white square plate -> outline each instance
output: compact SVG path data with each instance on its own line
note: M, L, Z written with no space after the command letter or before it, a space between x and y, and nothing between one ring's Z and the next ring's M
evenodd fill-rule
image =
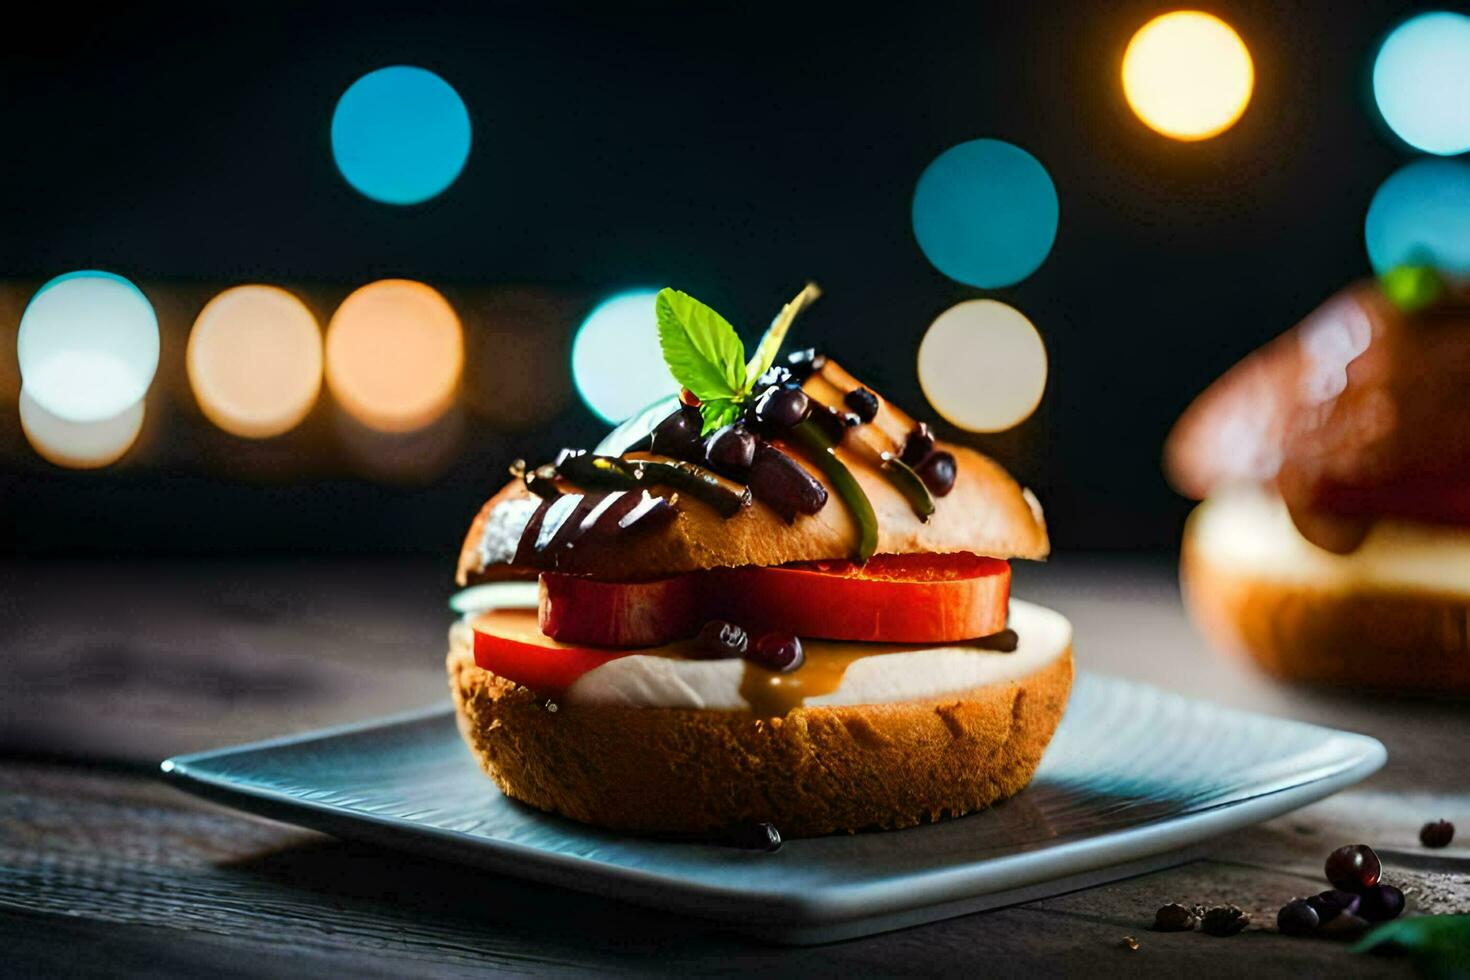
M1081 674L1066 714L1031 785L1017 797L975 815L905 830L789 841L776 853L749 852L716 845L648 839L598 830L545 814L505 798L478 768L458 733L451 709L170 759L162 769L180 787L220 803L325 832L703 918L776 942L809 943L848 938L1051 895L1178 862L1188 846L1313 802L1368 776L1386 761L1384 746L1370 737L1228 709L1120 680Z

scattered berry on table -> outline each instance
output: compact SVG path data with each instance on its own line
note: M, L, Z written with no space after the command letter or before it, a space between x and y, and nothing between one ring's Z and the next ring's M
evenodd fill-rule
M1217 905L1207 910L1201 922L1201 929L1207 934L1219 937L1233 936L1243 930L1251 921L1249 915L1235 905Z
M1378 883L1381 872L1381 862L1372 848L1364 844L1355 844L1341 847L1331 853L1326 860L1324 870L1327 879L1335 888L1355 892L1360 892Z
M1278 911L1277 922L1278 929L1282 934L1291 936L1311 934L1320 926L1320 918L1316 910L1307 900L1298 898L1289 902Z
M1380 883L1364 891L1361 898L1361 903L1357 914L1369 922L1382 922L1396 918L1405 908L1405 897L1403 892L1397 887Z
M1422 845L1429 848L1442 848L1447 846L1453 841L1455 830L1454 824L1442 819L1424 824L1420 831L1419 836Z
M1154 931L1169 932L1188 931L1194 929L1197 923L1197 917L1192 909L1178 903L1169 903L1159 908L1156 912L1153 927Z
M1317 913L1321 922L1326 923L1341 914L1356 914L1362 900L1356 893L1334 888L1305 899Z

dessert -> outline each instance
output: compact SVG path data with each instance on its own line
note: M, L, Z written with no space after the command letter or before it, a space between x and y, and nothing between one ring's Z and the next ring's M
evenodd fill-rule
M512 466L512 480L481 508L467 533L457 571L461 585L537 581L537 608L470 608L451 630L448 666L462 732L487 773L513 798L585 823L653 834L713 834L739 826L772 821L786 837L904 826L979 809L1017 792L1028 783L1064 710L1072 677L1071 626L1056 612L1009 598L1010 558L1045 558L1049 545L1039 504L991 459L944 441L831 360L810 350L778 356L788 328L817 292L811 285L781 311L748 363L737 333L720 315L682 292L664 289L655 304L661 345L682 395L654 404L615 430L593 451L563 450L552 464Z
M1185 597L1201 629L1220 646L1243 652L1282 678L1339 685L1470 694L1470 296L1429 270L1406 268L1341 291L1299 325L1243 360L1207 389L1180 418L1166 444L1166 471L1180 492L1203 501L1187 523L1181 557Z

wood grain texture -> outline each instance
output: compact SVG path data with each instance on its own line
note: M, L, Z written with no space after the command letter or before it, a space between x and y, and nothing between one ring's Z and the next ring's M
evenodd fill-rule
M755 945L695 921L354 844L246 817L178 794L151 776L162 755L372 716L441 700L445 574L433 566L405 564L0 567L0 975L30 976L482 975L487 972L728 974L745 973L928 975L1004 970L1010 975L1108 973L1288 976L1340 971L1385 976L1410 976L1403 960L1353 958L1334 942L1283 938L1274 932L1274 912L1286 899L1322 889L1320 861L1336 845L1363 839L1381 848L1389 879L1406 885L1416 906L1427 911L1470 911L1470 791L1462 778L1470 715L1463 703L1352 698L1286 689L1204 649L1183 618L1168 569L1075 563L1019 570L1017 594L1061 608L1077 625L1079 665L1243 707L1369 732L1389 744L1390 764L1363 787L1212 844L1205 858L1181 867L1034 903L825 947L785 950ZM1236 902L1256 916L1251 929L1231 939L1149 932L1153 909L1166 901ZM1460 823L1463 839L1445 852L1426 852L1416 844L1419 824L1441 816Z
M217 965L240 974L271 972L288 949L292 973L320 964L351 973L455 976L482 969L607 973L642 969L673 973L771 970L811 972L938 973L983 969L1002 956L1020 972L1072 972L1110 964L1163 974L1174 970L1219 974L1231 958L1257 955L1272 974L1319 969L1348 955L1336 944L1282 938L1263 926L1285 898L1321 887L1310 871L1210 860L1044 901L828 947L783 949L755 945L697 922L358 845L251 819L185 797L145 777L34 763L0 766L0 933L14 968L18 949L47 971L66 965L99 970L118 956L150 973L139 957L157 951L153 974ZM1168 901L1236 902L1256 914L1257 927L1229 940L1148 932L1154 907ZM35 938L49 932L59 922L96 951L94 957ZM1385 960L1354 961L1351 967L1382 975L1399 975L1404 964ZM1252 839L1231 840L1227 853L1250 853ZM1124 935L1135 935L1143 947L1134 953L1119 946ZM1285 847L1306 861L1321 845ZM1285 826L1275 833L1290 846L1299 835Z

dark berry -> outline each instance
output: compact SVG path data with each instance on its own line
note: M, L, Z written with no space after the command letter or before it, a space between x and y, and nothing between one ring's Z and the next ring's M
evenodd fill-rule
M954 486L957 471L955 458L951 453L944 451L931 453L927 459L918 466L916 472L933 495L941 497L947 495Z
M700 436L703 423L700 410L682 404L680 408L657 424L652 433L651 448L654 453L683 459L698 455L702 447Z
M799 514L815 514L825 506L828 496L825 486L787 454L766 443L759 443L746 480L754 498L772 508L788 523L792 523Z
M803 665L805 657L800 639L792 634L776 631L763 634L746 654L750 661L775 672L788 673L796 670Z
M1336 888L1354 892L1360 892L1378 883L1381 872L1381 862L1371 847L1361 844L1343 846L1331 853L1326 860L1324 869L1327 880Z
M935 441L932 432L926 423L919 422L907 436L900 457L901 461L913 468L917 469L934 450Z
M1398 887L1381 883L1363 891L1357 914L1368 922L1382 922L1396 918L1405 908L1405 895Z
M844 397L845 404L864 423L870 422L875 418L879 408L879 400L873 392L865 388L857 388L847 393Z
M710 465L719 472L740 476L746 472L753 461L757 443L755 436L743 427L731 425L721 428L709 436L705 443L705 454Z
M1356 914L1362 901L1357 893L1336 889L1322 892L1305 900L1316 911L1321 922L1326 923L1341 914Z
M814 347L794 351L788 354L787 362L791 372L797 377L804 380L813 373L821 371L826 362L826 356L817 352Z
M1166 932L1188 931L1194 929L1197 923L1197 918L1191 909L1177 903L1170 903L1159 908L1156 912L1153 928L1155 931Z
M778 430L790 429L805 419L810 409L810 398L800 389L773 387L766 390L756 402L755 411L757 419L764 424Z
M702 627L699 633L696 654L709 659L721 659L742 657L748 650L748 634L739 625L722 620L711 620Z
M1307 900L1297 898L1282 907L1277 916L1277 927L1282 934L1293 936L1310 934L1318 928L1321 921L1317 911Z
M1240 932L1250 923L1250 916L1235 905L1221 905L1212 907L1206 912L1201 921L1201 929L1207 934L1220 937L1230 936Z
M1442 848L1448 846L1453 839L1455 831L1454 824L1444 819L1424 824L1420 831L1419 838L1423 846L1430 848Z
M1019 635L1013 630L1008 628L991 635L977 639L974 644L984 649L1004 653L1013 653L1019 647Z
M846 437L848 426L842 414L818 402L812 402L808 418L823 434L830 443L834 445L840 444Z
M730 846L748 850L774 852L782 846L782 838L778 829L772 822L763 822L736 826L727 833L725 841Z

